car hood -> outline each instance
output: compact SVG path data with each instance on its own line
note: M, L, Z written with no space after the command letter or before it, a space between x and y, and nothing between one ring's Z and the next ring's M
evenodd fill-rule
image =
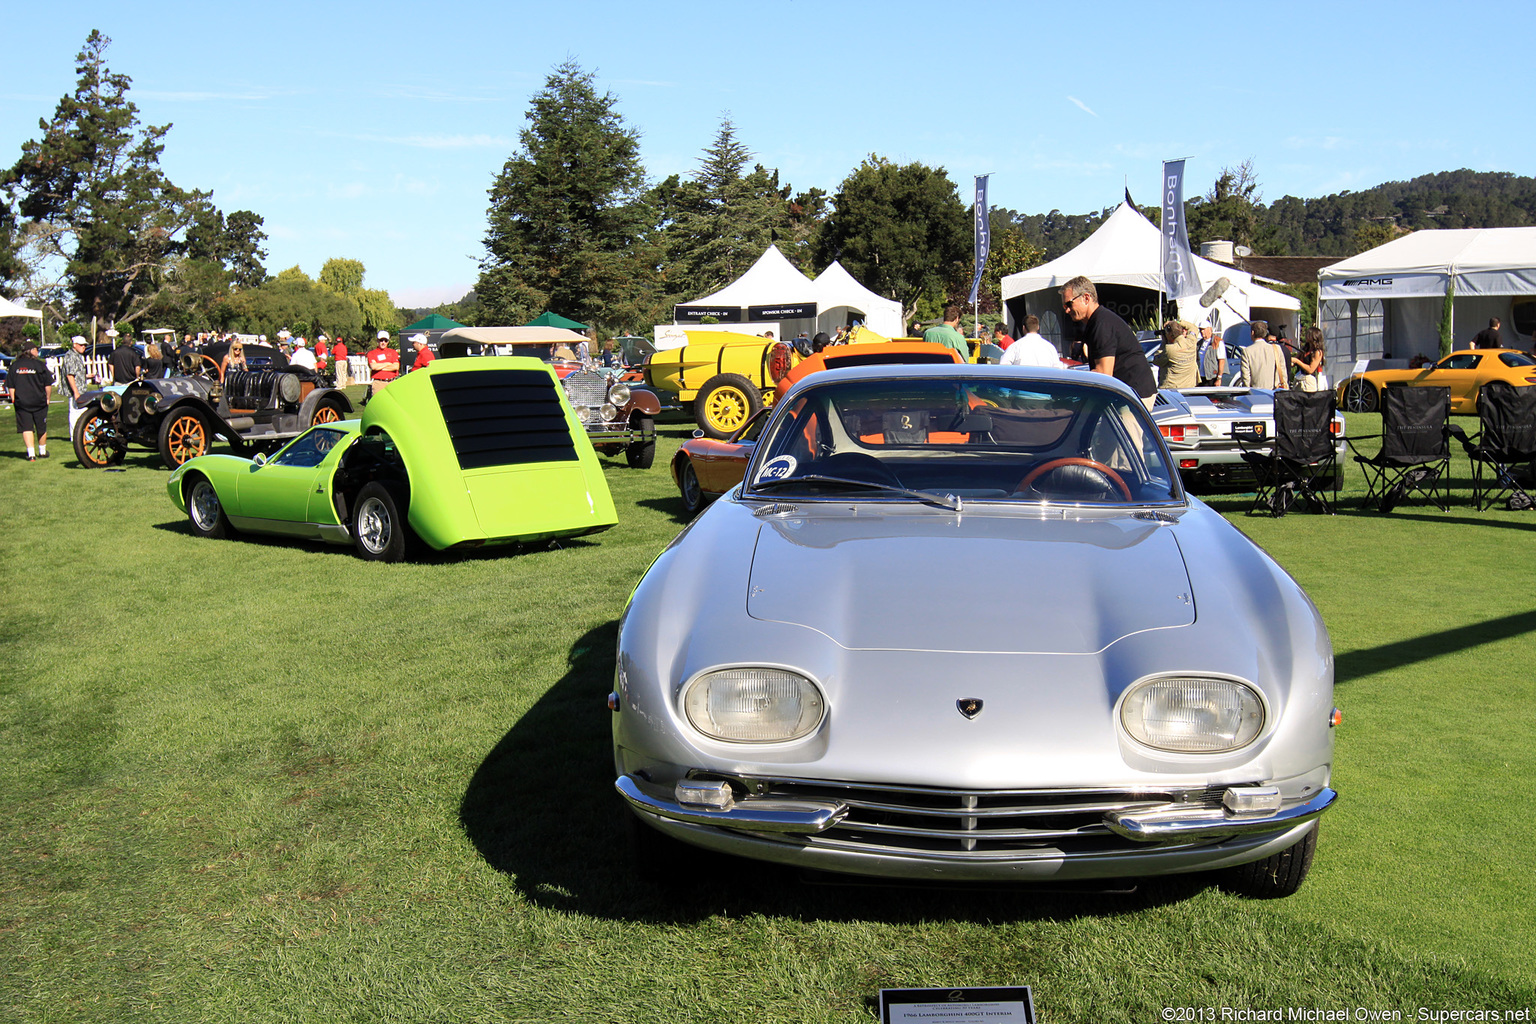
M1165 525L1124 514L1089 513L1078 519L1048 519L1032 513L919 511L872 513L864 505L855 511L773 516L760 527L750 570L746 610L755 619L807 626L848 649L1061 654L1092 654L1133 633L1189 626L1195 620L1195 597L1178 543Z

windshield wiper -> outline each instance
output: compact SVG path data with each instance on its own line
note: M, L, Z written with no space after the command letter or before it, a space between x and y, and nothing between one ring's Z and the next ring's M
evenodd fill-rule
M829 483L846 485L877 490L888 493L901 495L957 511L962 511L962 499L955 494L943 494L907 488L875 481L820 474L801 474L791 477L756 482L751 486L754 491L800 483Z

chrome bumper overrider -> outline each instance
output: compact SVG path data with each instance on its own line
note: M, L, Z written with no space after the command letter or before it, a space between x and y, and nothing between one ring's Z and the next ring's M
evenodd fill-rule
M1268 831L1295 826L1319 816L1335 802L1338 793L1325 787L1309 800L1270 813L1250 814L1233 814L1222 808L1193 808L1167 807L1111 812L1105 815L1104 824L1112 831L1125 838L1142 842L1165 842Z
M1148 844L1185 842L1289 829L1318 817L1337 800L1337 792L1325 787L1308 800L1272 812L1234 814L1221 807L1166 804L1111 811L1103 814L1102 827L1125 839ZM849 814L849 804L836 800L744 798L721 810L681 803L629 774L616 779L615 788L636 810L680 822L750 831L811 834L834 828Z
M689 823L711 825L754 831L804 833L820 832L838 823L849 809L843 803L799 800L789 801L766 799L745 801L723 811L686 806L651 792L643 791L635 778L626 774L616 779L615 788L636 809L670 819Z

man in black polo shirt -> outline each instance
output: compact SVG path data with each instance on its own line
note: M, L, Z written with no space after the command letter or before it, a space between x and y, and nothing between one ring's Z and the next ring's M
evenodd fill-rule
M1067 282L1062 289L1063 308L1068 318L1078 324L1079 338L1086 352L1086 359L1091 370L1110 375L1130 386L1150 411L1156 396L1156 382L1140 344L1127 324L1114 312L1099 305L1095 285L1085 277L1079 276Z
M114 384L128 384L142 376L142 358L136 348L124 337L119 337L119 332L114 329L110 329L104 333L117 344L109 358Z
M1500 336L1501 322L1499 318L1495 317L1489 319L1487 328L1477 333L1473 340L1471 347L1475 349L1493 349L1502 348L1503 344Z
M6 381L6 387L15 412L18 433L22 434L29 463L39 457L47 459L46 417L53 377L45 363L37 357L37 343L27 338L22 344L21 354L13 360Z

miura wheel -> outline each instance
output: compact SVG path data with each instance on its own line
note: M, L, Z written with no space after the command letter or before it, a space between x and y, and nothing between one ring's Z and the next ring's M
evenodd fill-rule
M354 543L358 554L364 559L397 563L405 558L410 529L394 493L384 485L376 481L365 485L358 494L352 524Z
M173 470L192 458L207 453L211 442L211 434L207 425L197 410L185 409L171 412L162 422L159 433L159 450L163 461Z
M709 380L699 392L695 402L695 417L699 427L708 436L718 439L728 438L764 406L758 390L750 381L738 374L721 374Z
M187 505L189 522L193 532L200 537L217 539L229 536L233 531L214 487L206 478L196 475L187 496Z
M1378 395L1374 386L1368 381L1362 378L1350 379L1345 388L1343 406L1346 411L1368 413L1376 411L1378 404Z

